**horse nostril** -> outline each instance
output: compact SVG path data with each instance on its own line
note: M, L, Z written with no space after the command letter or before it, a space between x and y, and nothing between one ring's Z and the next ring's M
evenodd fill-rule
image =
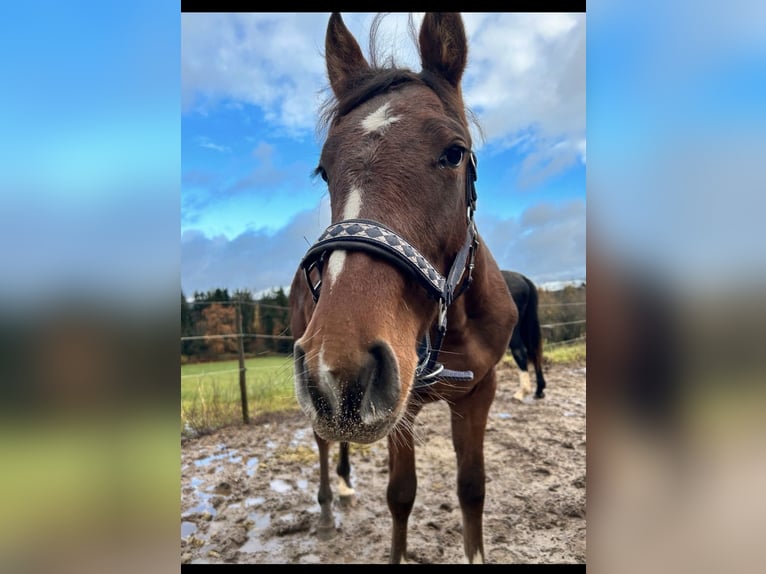
M328 417L332 415L333 410L331 398L321 391L316 378L312 375L307 366L305 358L306 357L304 349L297 343L294 346L294 370L295 392L298 403L305 412L309 413L313 412L319 415Z
M364 397L360 406L360 414L363 419L369 416L375 417L390 413L398 404L400 392L400 385L396 360L394 355L388 344L381 342L377 342L371 346L368 352L369 357L359 380L365 389Z

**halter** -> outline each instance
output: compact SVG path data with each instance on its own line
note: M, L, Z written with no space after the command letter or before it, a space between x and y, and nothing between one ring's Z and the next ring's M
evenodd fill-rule
M472 283L472 274L478 241L474 219L477 195L475 187L477 161L474 152L470 151L467 166L465 198L467 209L467 227L466 238L445 279L415 247L382 223L365 219L348 219L329 226L309 249L300 262L315 303L320 298L321 276L326 258L332 249L361 250L376 254L414 277L432 298L439 302L436 341L431 345L429 330L417 348L419 360L415 373L415 389L426 388L441 379L467 381L473 378L472 371L456 371L445 368L437 359L447 327L447 309ZM320 277L315 283L310 276L315 269Z

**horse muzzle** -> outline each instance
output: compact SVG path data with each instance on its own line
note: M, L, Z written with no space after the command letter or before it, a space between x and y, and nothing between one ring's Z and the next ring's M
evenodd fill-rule
M309 360L300 339L294 347L295 367L295 391L299 404L304 412L310 419L317 434L326 440L365 443L374 442L386 436L401 416L402 388L397 360L390 346L382 341L375 341L365 352L355 354L347 353L330 355L320 350L314 361Z

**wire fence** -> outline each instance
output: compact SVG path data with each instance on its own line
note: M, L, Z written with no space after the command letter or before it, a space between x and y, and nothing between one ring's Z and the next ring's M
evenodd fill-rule
M188 336L184 336L179 339L182 341L200 340L211 339L242 338L259 338L281 340L293 340L293 337L289 335L274 335L251 333L233 333L229 334L211 335Z
M563 340L562 341L550 342L546 344L546 348L554 348L569 345L576 343L581 342L586 340L586 336L582 336L571 339Z

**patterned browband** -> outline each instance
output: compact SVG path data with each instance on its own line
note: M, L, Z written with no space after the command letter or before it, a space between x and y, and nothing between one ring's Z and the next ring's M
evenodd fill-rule
M356 249L375 252L417 278L430 294L437 300L444 294L446 280L428 261L418 250L394 232L378 222L362 219L349 219L329 226L305 255L301 264L306 274L315 302L318 300L321 281L314 283L309 275L317 264L321 273L323 254L335 248Z
M321 284L321 277L324 258L333 248L362 250L375 253L415 277L433 298L441 301L448 306L459 294L457 287L464 274L469 258L468 277L460 292L468 288L477 243L476 232L473 215L476 205L476 192L475 188L477 159L473 151L469 151L466 182L466 201L468 212L468 226L465 242L455 259L446 280L418 250L403 238L380 222L364 219L348 219L329 226L309 249L302 259L301 263L315 303L318 301ZM318 271L319 276L316 282L310 277L314 270Z

